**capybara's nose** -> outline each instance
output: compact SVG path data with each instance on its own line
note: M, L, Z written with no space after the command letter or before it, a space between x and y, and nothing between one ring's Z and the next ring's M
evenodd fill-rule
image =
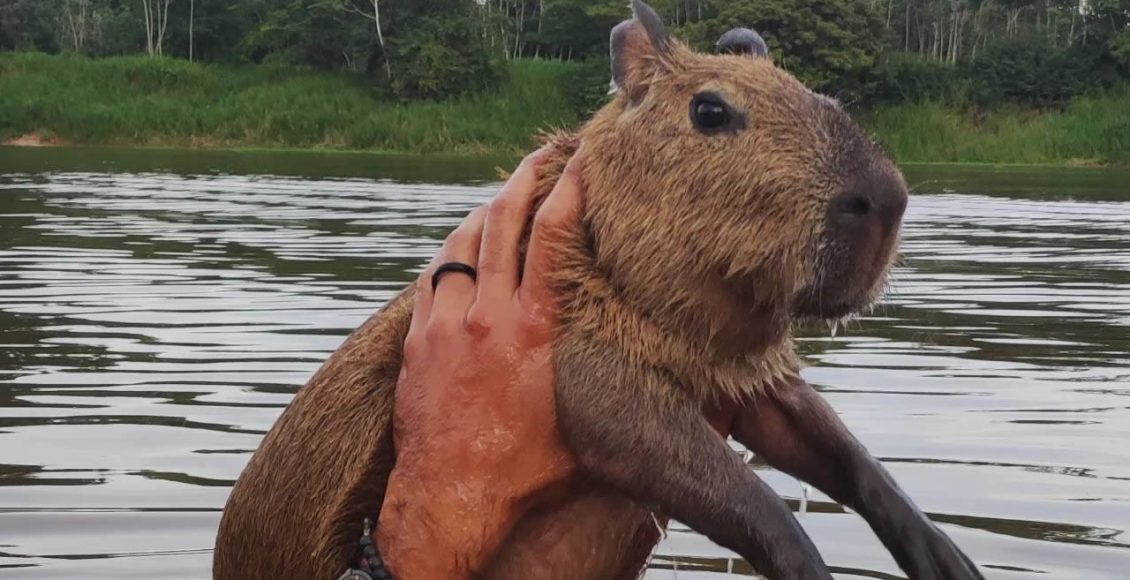
M905 212L908 196L904 182L896 172L884 168L857 179L843 192L832 199L829 206L829 217L833 225L849 233L867 231L877 227L884 235L897 229Z

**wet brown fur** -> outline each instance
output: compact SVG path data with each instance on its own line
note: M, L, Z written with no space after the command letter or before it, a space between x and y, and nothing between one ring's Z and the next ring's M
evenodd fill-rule
M565 369L566 374L591 380L628 373L635 389L660 397L689 397L704 406L762 392L799 369L790 339L792 322L799 316L839 317L875 298L893 254L888 240L840 242L826 232L827 201L863 175L895 170L831 100L815 95L767 59L696 54L674 43L669 52L656 55L634 37L627 48L637 52L627 71L629 84L577 134L558 133L547 138L552 151L542 170L537 196L545 197L581 140L587 150L583 176L587 189L583 231L562 248L557 282L564 298L558 361L568 366L584 360L585 370ZM355 560L362 519L378 513L394 458L391 436L392 400L414 296L410 288L356 330L297 395L249 462L226 507L215 554L216 579L333 578ZM651 511L601 483L578 481L565 496L538 507L520 524L486 576L492 578L632 578L639 572L656 537ZM748 115L746 131L706 137L693 128L688 113L691 96L704 89L719 92Z

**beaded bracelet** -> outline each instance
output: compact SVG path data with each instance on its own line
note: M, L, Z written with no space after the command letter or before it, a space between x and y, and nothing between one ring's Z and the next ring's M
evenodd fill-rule
M372 537L372 521L365 517L362 537L359 541L364 562L361 568L353 568L348 570L340 576L337 580L393 580L392 574L388 571Z

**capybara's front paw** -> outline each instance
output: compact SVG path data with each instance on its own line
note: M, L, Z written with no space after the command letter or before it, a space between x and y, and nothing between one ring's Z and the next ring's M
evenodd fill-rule
M933 524L928 524L915 539L910 540L908 547L908 562L903 566L911 580L983 580L983 576L972 561L960 550L952 540Z

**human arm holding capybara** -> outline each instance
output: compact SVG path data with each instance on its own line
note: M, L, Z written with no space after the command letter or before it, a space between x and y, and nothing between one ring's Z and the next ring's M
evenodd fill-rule
M835 500L861 514L912 580L965 580L982 578L976 567L944 533L939 530L899 487L883 467L849 431L832 408L815 389L798 376L783 379L777 386L744 405L733 423L733 437L774 467L812 484Z
M575 464L559 438L554 409L552 350L557 312L555 295L546 285L558 234L576 229L582 202L578 172L566 170L538 210L523 265L519 242L534 202L539 166L546 151L528 155L494 201L472 213L446 240L444 247L417 281L412 321L405 341L403 365L395 396L394 435L397 463L390 476L377 531L377 544L395 578L469 578L484 571L534 497L570 478ZM433 274L441 263L459 262L477 269L476 279L458 272L443 277L442 283L433 284Z

